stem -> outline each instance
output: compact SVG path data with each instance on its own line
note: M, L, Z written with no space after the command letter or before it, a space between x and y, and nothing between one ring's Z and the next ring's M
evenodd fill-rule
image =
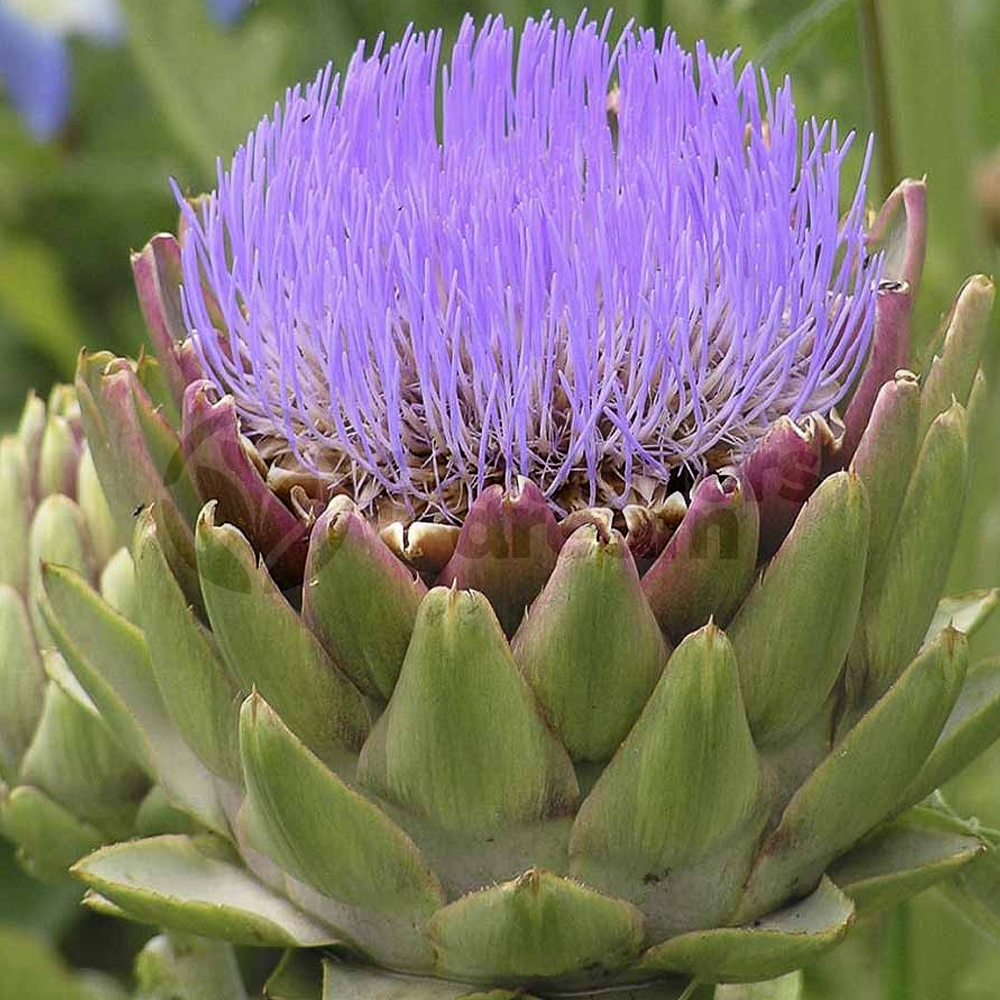
M884 994L885 1000L912 1000L913 995L911 970L909 960L909 948L911 917L910 903L904 902L897 907L890 916L885 947L886 952Z
M858 0L860 26L870 105L877 145L881 192L884 197L892 190L899 175L896 139L889 94L888 75L878 9L878 0Z

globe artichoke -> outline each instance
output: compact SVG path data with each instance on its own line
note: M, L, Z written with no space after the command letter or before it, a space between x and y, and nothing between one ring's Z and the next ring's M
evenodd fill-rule
M988 278L970 278L941 326L934 361L920 377L908 371L910 311L924 260L925 184L905 180L876 216L866 213L864 171L842 217L840 180L849 146L832 124L798 124L788 84L775 90L750 67L632 29L612 45L608 24L529 22L517 38L499 19L464 26L443 71L437 32L357 53L341 79L328 68L260 123L207 197L182 202L179 236L157 235L132 263L157 362L83 354L75 389L85 447L72 425L47 451L87 448L110 512L95 519L104 559L129 537L98 593L93 566L65 541L84 534L66 495L41 503L31 535L47 538L25 556L26 493L5 470L5 558L19 573L3 627L29 652L3 669L29 710L4 710L5 826L15 837L60 835L49 804L73 808L22 751L50 744L92 767L95 796L102 757L68 727L36 725L43 675L32 650L55 644L45 664L58 692L99 722L136 779L124 797L133 807L153 784L164 830L184 816L188 830L129 840L131 812L118 824L87 813L98 848L73 866L95 908L185 934L288 949L268 988L279 999L588 995L613 988L652 999L785 976L841 940L858 914L889 907L959 870L986 848L973 827L935 805L934 790L1000 736L1000 665L968 666L968 637L997 603L994 592L940 599L971 473L967 455L987 391L981 365L994 290ZM45 489L68 493L74 478L42 449ZM26 466L14 441L4 470ZM46 505L73 512L50 528Z

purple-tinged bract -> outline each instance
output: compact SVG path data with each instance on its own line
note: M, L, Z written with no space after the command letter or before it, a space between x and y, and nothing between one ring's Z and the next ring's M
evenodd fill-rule
M868 351L881 258L866 256L864 242L865 169L842 218L841 172L852 136L842 140L834 123L797 122L789 82L772 91L766 76L732 54L687 53L669 33L658 46L653 32L629 29L614 42L608 24L528 22L518 36L500 18L463 25L446 66L440 63L441 35L410 32L393 48L358 49L342 77L328 66L310 87L292 89L219 175L217 192L186 212L184 318L211 379L234 397L246 432L269 457L303 469L367 504L384 500L416 511L459 517L485 485L530 477L559 508L599 501L616 506L642 497L680 471L693 475L739 458L783 414L827 413L849 388ZM218 308L226 329L212 324Z

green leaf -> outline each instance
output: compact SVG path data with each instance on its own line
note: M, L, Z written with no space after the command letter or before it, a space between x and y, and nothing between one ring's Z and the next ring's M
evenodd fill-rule
M13 783L22 758L32 739L43 705L44 674L32 631L29 617L21 596L9 586L0 583L0 691L4 692L0 704L0 777Z
M142 352L136 363L136 375L152 401L156 410L175 431L180 429L181 416L163 367L158 359L152 355Z
M128 549L122 547L104 567L100 575L99 590L102 597L115 611L134 624L139 624L139 602L136 590L135 567Z
M83 895L83 905L90 911L100 916L116 920L134 920L132 916L115 903L95 892L88 890Z
M5 436L0 441L0 584L6 585L23 594L27 590L29 565L28 540L32 509L31 492L32 488L27 459L23 445L15 436Z
M874 578L885 562L917 458L919 441L920 389L918 379L908 372L899 372L891 382L887 382L879 391L870 417L850 466L864 485L871 507L871 523L866 570L866 584Z
M427 590L420 578L389 550L350 499L335 496L312 530L303 591L302 616L338 665L367 693L389 699L398 676L413 631L417 610Z
M105 352L90 355L83 351L80 356L76 381L81 420L101 484L119 531L129 539L134 530L135 510L154 505L171 509L171 519L177 521L178 536L188 536L202 504L190 479L177 434L155 409L154 404L128 361ZM174 544L179 546L186 539L179 537Z
M765 912L817 882L825 867L900 806L900 790L909 784L927 758L957 698L965 674L968 642L962 634L948 629L921 652L888 693L867 712L793 796L777 827L761 848L740 909L740 919L746 920Z
M828 879L824 878L817 889L803 900L755 921L749 926L696 931L676 937L648 950L639 963L640 969L689 974L708 981L725 982L742 982L777 977L801 967L835 946L843 939L854 919L854 908L850 900Z
M996 589L975 590L965 594L945 598L940 601L924 640L925 644L933 639L940 631L949 626L970 637L987 621L996 609L1000 592Z
M862 594L870 521L869 505L862 481L850 473L837 473L823 482L800 512L790 533L727 629L736 657L748 719L758 745L771 747L788 741L819 711L839 676L854 633Z
M137 957L135 970L139 988L137 1000L248 1000L233 947L229 944L183 935L159 935L148 942Z
M49 797L81 819L113 837L128 836L139 803L148 786L145 776L127 754L102 719L53 682L46 686L43 712L34 738L22 762L20 782L38 787Z
M92 700L69 668L59 651L51 647L42 652L42 659L44 671L47 680L58 687L66 695L90 715L111 735L105 723ZM116 740L115 746L121 747Z
M28 391L27 396L18 418L16 436L24 454L28 479L33 490L36 479L38 463L41 447L41 442L47 419L47 404L32 390Z
M974 482L983 475L982 459L992 444L992 432L996 409L996 394L991 390L997 379L997 373L994 369L995 362L992 355L1000 362L1000 356L994 344L988 342L987 356L982 364L990 367L990 376L986 374L983 366L979 368L974 377L967 407L970 460L970 479Z
M313 947L331 944L335 939L327 929L258 882L247 870L221 858L219 850L198 839L182 836L168 835L118 844L97 851L75 865L71 873L91 889L120 907L129 917L182 932L224 940L236 944L277 947Z
M148 655L142 633L107 605L80 575L62 566L46 566L43 575L46 599L43 610L67 664L116 736L151 777L156 775L152 752L133 706L142 705L152 716L158 708L154 682L149 672Z
M73 864L102 844L104 838L101 832L73 815L36 788L22 785L0 800L0 816L5 834L18 844L23 862L37 878L64 878Z
M572 853L575 859L598 857L627 868L636 863L648 873L697 857L755 813L761 788L760 764L746 722L732 649L724 633L710 624L685 640L674 653L642 715L580 809L573 836Z
M858 640L853 655L861 657L865 677L864 704L871 703L889 689L927 634L943 589L959 531L966 488L967 439L965 410L957 404L935 419L925 439L907 491L887 555L867 583L861 611Z
M256 693L242 706L240 732L248 795L240 815L251 845L295 877L306 882L337 903L323 907L323 917L345 936L383 964L414 968L430 965L431 953L421 933L422 924L446 901L440 885L413 842L375 805L348 787L297 739L272 710Z
M191 525L195 523L203 505L203 500L192 478L177 430L168 421L161 410L142 385L137 374L133 375L130 370L128 381L134 401L134 414L148 456L185 523Z
M924 799L975 760L1000 738L1000 658L994 658L978 665L969 671L957 701L928 759L903 798L904 804L913 804Z
M171 804L161 785L155 785L143 801L136 816L134 835L146 837L169 833L174 834L192 834L204 833L204 827L188 814L179 810Z
M873 834L847 854L837 860L829 872L830 877L854 902L861 915L890 909L941 880L949 877L983 853L985 846L977 837L970 835L968 827L957 823L931 809L911 809L897 820Z
M953 878L940 884L940 890L974 926L1000 941L1000 846L994 841L987 852L957 873Z
M257 848L266 852L295 875L335 899L383 911L413 908L415 913L428 915L445 903L439 884L423 862L414 844L379 808L348 787L296 738L260 696L255 694L246 701L241 712L240 743L247 780L247 798L244 808L249 830L256 832Z
M65 417L50 407L43 437L37 472L37 487L39 497L57 493L73 496L75 491L76 469L79 456L80 446L77 433Z
M539 717L529 688L520 675L501 627L487 599L480 592L441 588L432 589L421 603L412 639L393 696L362 751L358 774L363 785L390 801L407 807L449 830L488 835L510 825L567 812L578 797L578 786L568 755Z
M413 811L399 808L384 801L384 810L417 844L431 869L439 879L449 901L486 886L514 879L534 866L559 875L569 875L569 845L573 822L573 815L564 815L505 826L500 836L467 829L445 830L433 820L417 816Z
M947 330L941 354L933 359L922 390L921 421L920 426L921 434L926 433L934 419L949 408L955 400L962 406L968 405L975 377L983 357L996 288L991 280L980 274L969 278L959 294Z
M70 668L108 724L139 765L160 782L173 802L213 829L226 835L229 827L218 801L215 779L186 744L168 716L154 678L143 633L109 607L78 575L62 567L48 566L44 573L46 619Z
M428 924L427 931L437 949L439 973L449 978L532 982L537 979L573 979L575 973L590 982L625 967L640 953L645 929L642 914L630 904L596 892L547 872L532 869L517 879L470 894L439 911Z
M333 763L360 749L372 721L368 707L358 689L342 674L277 587L241 532L231 525L214 525L215 504L210 502L200 516L196 533L197 558L203 593L212 628L229 669L247 691L256 687L303 742L323 759Z
M91 573L91 555L88 542L88 533L82 512L75 502L65 495L54 495L46 498L36 511L29 537L29 582L27 598L29 612L39 647L51 645L53 640L48 628L40 605L44 597L42 581L44 565L50 563L70 568L89 580Z
M105 565L126 542L125 538L119 536L119 530L101 486L90 450L89 446L84 446L78 469L77 486L77 502L84 515L87 524L95 562L99 565Z
M218 654L213 636L197 619L172 572L159 540L156 524L150 512L144 512L137 527L134 548L140 600L141 621L149 650L151 667L167 711L188 744L211 770L235 784L241 784L242 774L238 758L238 709L240 692Z
M511 642L514 657L534 693L543 714L574 760L608 760L636 721L665 665L669 650L642 590L634 561L623 536L617 530L602 538L594 524L578 528L561 549L554 572Z
M581 807L574 826L570 850L572 874L591 886L625 896L640 905L651 921L650 934L661 937L678 930L674 921L692 921L692 908L703 907L696 921L721 919L734 904L749 868L762 823L762 771L743 707L735 657L725 634L710 624L684 641L674 652L643 713ZM707 884L690 882L700 860L707 870ZM725 864L712 852L727 851Z

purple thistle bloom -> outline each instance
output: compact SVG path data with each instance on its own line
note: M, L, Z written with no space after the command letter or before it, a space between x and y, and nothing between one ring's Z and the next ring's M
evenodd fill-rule
M797 122L788 81L776 90L737 54L686 53L670 33L658 47L654 32L629 29L614 43L608 39L610 19L568 27L547 18L526 24L518 39L500 18L463 25L447 66L440 68L441 33L408 33L386 53L380 39L369 57L360 45L342 77L328 67L306 89L294 88L248 138L199 210L186 205L184 318L210 379L235 398L245 433L272 459L304 470L367 504L383 497L412 511L457 516L487 484L529 477L560 508L600 502L620 507L676 474L694 475L741 458L780 415L827 414L851 385L868 352L881 261L864 247L865 166L845 217L840 217L840 174L852 136L840 139L835 123Z

